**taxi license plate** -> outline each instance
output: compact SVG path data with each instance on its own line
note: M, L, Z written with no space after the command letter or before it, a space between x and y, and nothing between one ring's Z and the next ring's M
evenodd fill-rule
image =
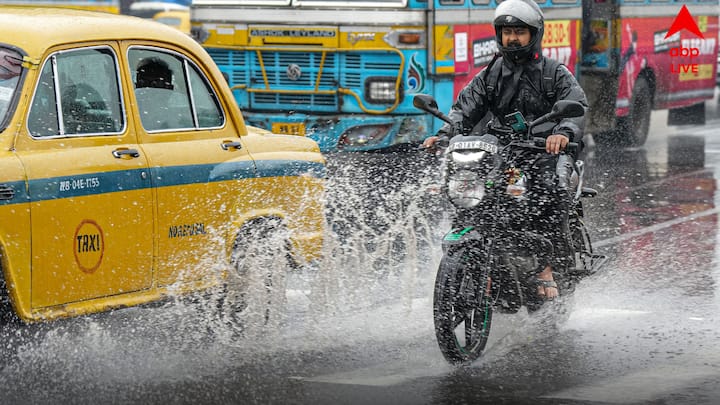
M278 134L305 136L305 125L302 123L272 123L272 132Z

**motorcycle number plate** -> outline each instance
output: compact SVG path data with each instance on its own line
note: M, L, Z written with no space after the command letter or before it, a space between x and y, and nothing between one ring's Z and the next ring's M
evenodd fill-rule
M498 149L497 145L482 141L461 141L459 142L455 142L450 145L450 151L469 150L482 150L491 153L497 153Z

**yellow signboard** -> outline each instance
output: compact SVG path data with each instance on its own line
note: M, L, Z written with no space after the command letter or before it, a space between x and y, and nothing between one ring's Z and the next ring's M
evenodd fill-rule
M297 28L285 26L248 26L249 44L253 46L274 45L320 45L326 47L338 47L339 43L339 30L335 27L303 27Z
M684 69L680 67L674 67L675 70L680 72L679 75L679 80L684 81L701 80L710 79L714 77L713 72L713 64L698 64L696 73L693 69L688 69L688 71L684 71Z
M571 20L554 20L545 22L545 30L542 43L542 47L551 47L570 46L571 36L570 28Z

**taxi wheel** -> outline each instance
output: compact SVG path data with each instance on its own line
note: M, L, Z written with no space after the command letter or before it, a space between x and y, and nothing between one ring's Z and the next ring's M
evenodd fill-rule
M229 283L227 292L229 307L225 310L234 325L245 331L276 329L284 322L285 310L287 302L286 293L287 274L291 267L290 246L287 231L278 218L269 220L257 221L243 228L235 242L231 258L232 266L236 271L234 275L235 282Z
M15 312L15 310L10 300L9 292L6 287L5 277L0 267L0 327L9 326L16 327L22 324Z

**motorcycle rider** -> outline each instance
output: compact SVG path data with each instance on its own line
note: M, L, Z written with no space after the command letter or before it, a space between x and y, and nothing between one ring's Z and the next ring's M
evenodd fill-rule
M455 125L445 124L436 135L426 139L422 145L432 151L436 142L441 139L446 140L458 133L468 134L489 112L493 118L488 125L488 132L499 134L500 143L511 140L503 138L502 133L509 134L506 115L518 111L529 122L549 112L557 100L576 100L587 108L587 101L584 92L574 77L565 66L542 56L541 44L544 30L544 15L534 0L506 0L496 8L494 22L499 53L488 66L479 73L461 90L449 114ZM551 240L556 251L541 266L537 275L538 297L551 300L560 294L553 277L553 270L568 264L567 250L567 224L570 196L568 189L568 180L572 172L571 156L561 153L570 141L582 144L583 128L583 117L562 119L546 136L546 152L533 165L541 175L540 184L548 201L537 201L548 208L542 209L544 221L537 226L539 231Z

